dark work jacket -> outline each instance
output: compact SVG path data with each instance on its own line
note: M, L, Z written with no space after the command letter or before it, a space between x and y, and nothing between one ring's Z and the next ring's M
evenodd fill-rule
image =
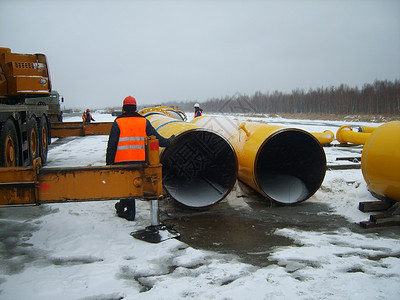
M114 160L117 149L120 134L120 130L117 122L115 120L112 126L109 137L106 155L106 164L109 165L114 164ZM170 143L169 139L167 139L158 134L157 132L148 120L146 120L146 132L147 136L154 135L159 141L160 147L169 147ZM144 118L136 112L132 113L124 113L116 118L120 118L133 117L137 117ZM122 162L118 164L126 164L130 162Z
M92 116L90 112L88 112L86 113L86 117L85 121L86 123L90 123L91 121L95 121Z

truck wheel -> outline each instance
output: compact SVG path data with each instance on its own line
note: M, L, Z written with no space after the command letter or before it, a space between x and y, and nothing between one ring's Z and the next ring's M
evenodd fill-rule
M31 162L38 157L39 157L39 138L37 122L35 117L30 118L29 127L29 132L28 130L29 138L29 148L30 158Z
M42 116L42 117L39 122L39 154L41 158L42 164L45 164L47 160L48 146L48 126L47 121L45 116Z
M19 148L16 129L14 123L9 118L4 124L1 129L0 136L0 167L14 167L19 166Z

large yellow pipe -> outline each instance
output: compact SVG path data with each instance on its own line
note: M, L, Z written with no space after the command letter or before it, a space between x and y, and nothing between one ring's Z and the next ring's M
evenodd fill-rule
M190 123L181 121L167 116L161 112L141 112L151 123L154 128L163 136L168 138L173 135L176 135L176 140L172 146L165 149L161 154L160 159L163 166L163 186L171 197L183 205L193 208L202 208L207 207L216 203L223 199L232 189L237 179L237 158L234 150L231 144L220 134L200 127Z
M241 122L227 118L202 116L194 119L190 122L199 126L217 131L226 137L230 141L234 148L238 158L239 167L238 174L239 179L247 184L264 196L276 202L283 204L293 204L306 200L316 192L322 183L326 170L326 159L324 151L317 139L310 134L302 130L282 127L253 122Z
M350 143L354 144L363 145L365 144L365 142L370 135L370 133L366 132L354 132L352 128L350 126L344 125L346 126L341 126L338 130L336 134L336 139L339 143L343 144Z
M363 176L370 189L374 193L381 196L387 197L400 202L400 121L393 121L382 125L372 132L366 141L362 152L361 165Z

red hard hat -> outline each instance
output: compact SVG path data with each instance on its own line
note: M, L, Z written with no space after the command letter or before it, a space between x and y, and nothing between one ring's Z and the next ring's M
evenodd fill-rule
M88 112L90 112L90 109L85 110Z
M136 100L135 98L131 96L128 96L124 99L123 104L124 105L137 105Z

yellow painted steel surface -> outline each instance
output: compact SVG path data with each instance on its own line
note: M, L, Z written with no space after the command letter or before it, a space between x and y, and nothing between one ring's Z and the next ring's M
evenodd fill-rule
M43 94L47 95L50 94L51 88L51 83L48 69L46 56L43 54L26 54L12 53L9 48L0 47L0 69L4 75L0 75L0 96L15 96L21 94ZM3 80L7 77L7 81Z
M74 201L96 199L117 199L124 198L141 197L145 194L156 198L162 196L161 183L162 174L161 167L145 167L141 165L136 166L133 165L129 166L111 166L70 168L56 169L42 169L38 176L39 192L39 198L40 202L56 201Z
M227 138L233 146L238 158L239 167L238 178L266 197L283 204L290 204L302 201L314 194L321 184L325 174L326 166L325 154L319 143L310 133L297 129L291 129L279 126L253 122L240 122L231 118L202 116L191 120L193 124L219 132Z
M216 131L225 136L234 148L237 155L239 164L238 177L252 187L262 194L265 195L265 194L256 182L255 173L255 168L254 166L258 151L267 136L283 128L279 126L269 126L265 128L266 131L261 130L257 132L257 128L254 128L254 123L246 122L241 123L237 120L226 118L220 118L214 117L202 116L193 119L191 123ZM249 139L247 135L251 136Z
M0 168L0 205L28 204L33 204L38 203L37 188L37 174L36 170L32 167L18 167L14 168Z
M148 119L159 134L167 138L175 134L175 141L173 145L165 149L161 154L161 162L163 165L163 183L165 189L171 197L180 203L191 208L205 208L214 204L220 201L232 190L237 178L237 159L232 146L222 135L213 131L185 122L167 116L160 110L148 110L139 112Z
M144 115L148 115L154 112L159 113L178 120L181 121L187 121L187 117L184 111L183 111L177 107L159 106L155 106L157 107L151 107L145 108L140 111L139 110L139 114Z
M361 162L362 172L365 180L369 187L375 194L389 198L400 202L400 121L392 121L384 124L380 126L372 133L366 141L363 149Z
M21 171L16 171L17 168L2 168L0 171L0 189L1 193L0 198L0 205L10 205L37 204L47 202L81 201L96 200L116 199L136 197L149 197L154 199L162 196L162 175L161 166L148 167L129 165L131 166L113 166L41 169L36 179L35 176L36 170L32 168L28 168L22 171L24 179L17 181L9 181L3 176L5 172L17 173L21 174Z
M346 126L341 126L338 130L336 134L336 139L339 143L344 144L349 143L361 145L364 145L366 141L370 134L371 133L363 132L354 132L352 128L350 126L344 125Z
M232 124L230 119L222 119L216 118L213 120L217 124L208 123L212 119L204 116L193 119L192 122L194 123L217 131L224 135L230 141L234 148L238 157L239 167L238 175L240 179L248 184L262 194L266 195L264 192L256 181L255 174L256 171L255 166L255 162L257 157L257 153L267 137L283 128L280 126L266 126L251 122L240 122L236 120ZM217 129L218 124L220 124L221 128Z
M325 130L324 132L310 132L320 143L324 145L329 144L333 141L335 136L333 132L329 130Z
M55 122L51 124L51 137L63 137L76 136L99 135L109 135L113 122L98 122L94 123L72 122Z
M0 168L0 205L11 205L34 204L49 202L80 201L131 198L157 199L162 197L162 166L159 162L158 147L158 141L152 136L148 141L148 163L127 165L88 167L41 168L39 159L35 160L33 167Z
M378 128L376 127L371 127L365 126L361 126L360 128L361 132L366 133L371 133Z
M144 115L148 114L152 112L157 112L167 116L173 118L173 114L171 114L171 111L174 110L170 107L164 106L158 106L154 107L151 107L145 108L140 111L139 110L139 114Z
M173 135L178 135L183 132L194 129L199 129L199 127L190 123L177 120L171 117L161 114L152 114L145 117L151 122L152 126L156 129L158 133L164 137L168 138Z

